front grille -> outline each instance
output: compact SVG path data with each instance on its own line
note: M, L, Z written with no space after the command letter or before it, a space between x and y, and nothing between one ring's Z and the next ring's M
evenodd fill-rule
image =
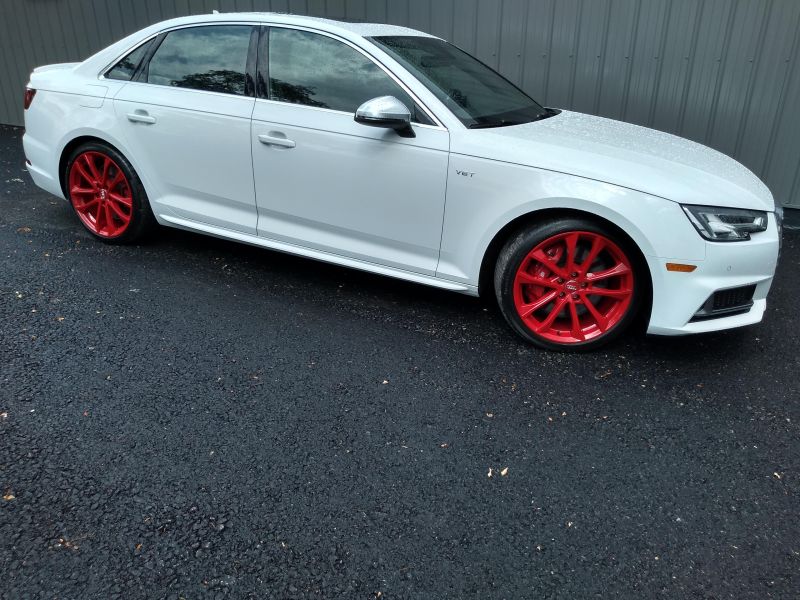
M724 317L748 312L753 305L753 296L756 289L756 284L745 286L718 291L711 295L695 314L691 321L697 321Z

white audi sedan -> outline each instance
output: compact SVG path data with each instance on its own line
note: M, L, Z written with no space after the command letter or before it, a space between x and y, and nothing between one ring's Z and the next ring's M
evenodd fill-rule
M615 338L640 316L653 334L681 335L743 326L761 321L779 252L781 214L766 186L747 169L721 153L677 137L622 122L544 107L483 63L441 39L406 28L376 24L354 24L270 13L235 13L180 18L153 25L110 46L82 62L35 68L25 93L25 151L28 169L36 185L68 201L83 226L94 236L109 243L131 243L159 223L473 295L495 296L509 325L527 341L549 349L592 349Z

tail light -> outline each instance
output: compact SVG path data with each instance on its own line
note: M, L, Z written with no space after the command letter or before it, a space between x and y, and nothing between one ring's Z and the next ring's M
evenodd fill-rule
M26 88L24 96L24 109L27 110L30 106L33 100L37 90L30 88Z

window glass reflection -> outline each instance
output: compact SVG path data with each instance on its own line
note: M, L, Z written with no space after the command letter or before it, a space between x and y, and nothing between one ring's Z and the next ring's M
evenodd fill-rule
M245 74L251 26L206 26L176 30L168 34L150 61L147 81L154 84L241 95L245 95Z
M416 112L414 102L387 74L364 55L343 43L323 35L293 29L273 28L270 30L269 51L270 100L279 101L354 113L361 104L376 97L390 95L399 98L412 112Z

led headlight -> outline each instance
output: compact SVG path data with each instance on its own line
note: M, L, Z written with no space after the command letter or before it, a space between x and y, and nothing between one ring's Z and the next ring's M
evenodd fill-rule
M766 231L768 222L767 213L763 211L692 205L681 205L689 219L697 230L705 239L721 242L744 241L749 240L751 234Z

